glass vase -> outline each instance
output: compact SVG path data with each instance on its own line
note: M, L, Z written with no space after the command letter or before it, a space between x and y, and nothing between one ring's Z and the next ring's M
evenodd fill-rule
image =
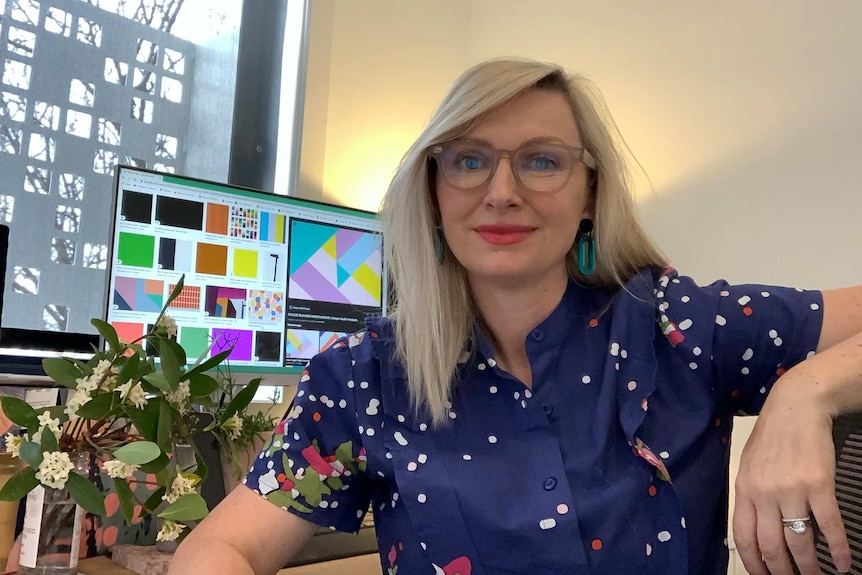
M76 575L79 555L82 511L66 489L47 488L39 485L27 495L18 571L19 575Z

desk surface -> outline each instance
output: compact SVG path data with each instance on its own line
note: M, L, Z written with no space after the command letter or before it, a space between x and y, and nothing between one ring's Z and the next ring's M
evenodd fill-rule
M380 557L375 553L344 559L307 565L280 570L277 575L329 575L333 573L351 573L351 575L377 575L381 573ZM114 563L107 557L95 557L79 561L78 571L82 575L134 575L136 574Z

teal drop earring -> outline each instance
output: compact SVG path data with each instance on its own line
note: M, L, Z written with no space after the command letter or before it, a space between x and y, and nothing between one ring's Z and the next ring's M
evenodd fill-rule
M588 276L594 273L596 264L596 252L595 241L592 234L593 230L593 220L585 218L580 221L579 228L578 251L577 261L579 270L583 275Z

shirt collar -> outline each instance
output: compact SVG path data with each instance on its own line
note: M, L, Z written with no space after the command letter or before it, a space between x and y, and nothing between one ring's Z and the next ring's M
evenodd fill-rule
M609 299L610 293L603 290L581 286L573 280L569 280L568 286L559 303L549 316L542 321L527 334L526 343L528 353L539 352L556 347L578 327L586 328L590 319L598 314ZM495 354L494 347L477 320L474 324L474 338L477 351L485 360L493 365Z

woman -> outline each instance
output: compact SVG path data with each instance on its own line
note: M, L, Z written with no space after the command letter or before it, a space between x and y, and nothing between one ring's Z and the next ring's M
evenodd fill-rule
M808 515L817 516L840 569L849 567L849 552L832 491L831 416L859 407L861 394L852 378L861 365L862 295L858 289L819 293L763 286L696 285L668 266L636 221L613 125L584 79L568 77L559 67L535 62L497 60L481 64L463 73L401 163L382 208L384 239L398 306L393 319L368 321L367 327L313 359L300 384L293 410L279 426L244 482L180 545L171 573L273 573L322 525L351 532L372 505L384 574L725 573L727 568L727 461L733 413L762 413L740 469L735 531L741 556L752 574L790 573L790 551L804 575L817 573Z

